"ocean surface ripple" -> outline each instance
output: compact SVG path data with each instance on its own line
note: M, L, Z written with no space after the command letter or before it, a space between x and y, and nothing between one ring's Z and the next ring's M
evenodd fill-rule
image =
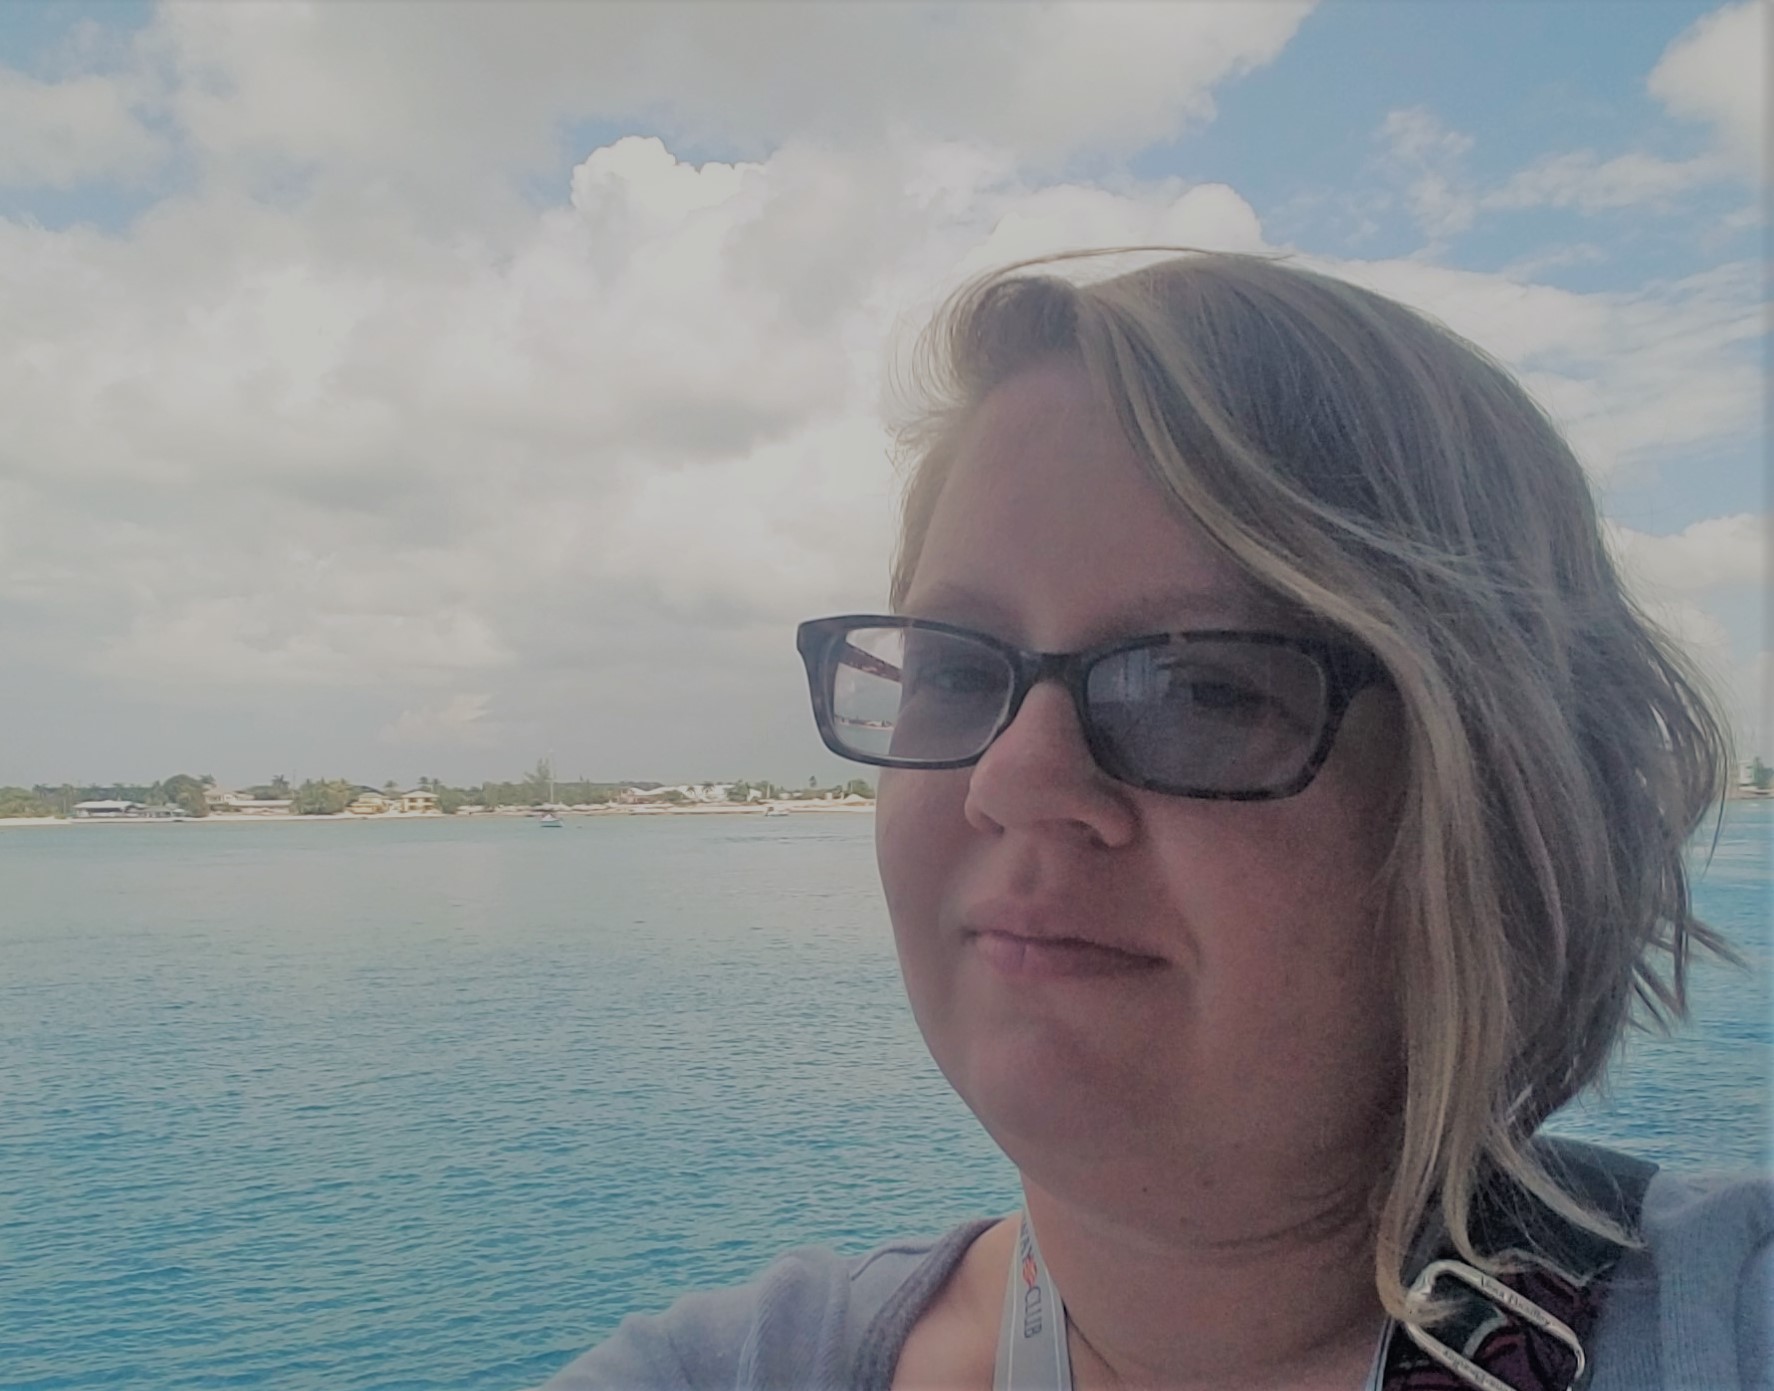
M1015 1206L1014 1176L931 1064L906 1009L874 871L870 816L571 819L561 832L507 819L269 826L200 824L0 830L0 1387L21 1391L248 1387L511 1390L537 1383L633 1310L662 1307L679 1290L740 1281L781 1250L813 1241L853 1251ZM1557 1125L1686 1168L1766 1166L1769 1159L1770 804L1735 804L1697 892L1700 908L1752 961L1750 973L1708 965L1695 974L1695 1030L1676 1039L1635 1038L1603 1096L1580 1102Z

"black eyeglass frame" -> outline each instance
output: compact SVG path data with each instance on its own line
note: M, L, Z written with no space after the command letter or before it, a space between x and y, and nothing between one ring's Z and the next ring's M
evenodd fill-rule
M1043 653L1022 649L982 632L940 621L896 615L838 615L804 621L797 629L797 648L805 664L817 729L828 750L848 760L874 766L903 769L940 770L973 766L1012 723L1030 691L1040 680L1055 679L1068 691L1093 760L1107 776L1135 788L1199 800L1254 801L1277 800L1296 795L1308 787L1327 759L1349 705L1362 690L1387 680L1385 668L1374 655L1352 644L1320 637L1238 629L1183 630L1116 640L1073 653ZM1324 718L1319 737L1300 771L1288 781L1259 789L1228 790L1177 786L1119 771L1113 749L1100 734L1088 708L1087 683L1090 670L1105 658L1148 647L1173 644L1180 640L1228 642L1293 649L1313 660L1326 680ZM1013 687L1000 720L976 753L956 759L926 760L861 753L844 745L838 737L832 710L833 670L844 634L859 628L914 628L972 640L1006 657L1013 671Z

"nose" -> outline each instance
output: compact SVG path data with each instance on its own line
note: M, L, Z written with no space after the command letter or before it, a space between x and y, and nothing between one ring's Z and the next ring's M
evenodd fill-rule
M1135 816L1126 787L1105 775L1092 756L1072 698L1060 682L1048 678L1033 685L1009 726L1003 729L972 768L964 811L971 825L983 831L1048 826L1083 831L1104 846L1127 844L1135 832Z

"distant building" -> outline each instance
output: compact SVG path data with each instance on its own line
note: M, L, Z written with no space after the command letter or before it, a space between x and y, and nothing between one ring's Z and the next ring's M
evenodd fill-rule
M229 793L216 798L206 798L212 813L232 815L290 815L292 805L291 799L260 799Z
M398 811L408 814L434 814L439 812L438 799L436 794L426 789L416 789L402 794L398 801Z
M389 798L378 792L370 790L360 790L346 809L348 813L356 815L378 815L388 812L392 805Z
M83 819L111 819L134 815L139 809L141 804L132 801L118 800L92 800L75 804L72 810L73 817Z
M683 788L663 787L648 789L627 787L619 795L618 801L627 804L639 804L670 799L669 794L683 794Z
M648 789L628 787L618 794L617 801L626 804L642 804L651 802L672 801L679 798L689 803L710 803L726 801L732 784L688 784Z

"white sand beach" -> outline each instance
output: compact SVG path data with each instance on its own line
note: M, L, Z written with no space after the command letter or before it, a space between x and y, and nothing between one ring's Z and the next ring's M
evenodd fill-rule
M528 808L447 815L440 812L389 812L361 815L344 812L318 815L214 814L200 818L167 818L127 816L0 818L0 829L16 827L180 826L192 824L285 825L320 822L383 823L395 821L445 821L495 819L533 819L544 813ZM560 807L555 813L564 819L618 816L748 815L759 816L772 809L790 814L873 813L873 801L850 802L821 799L770 803L714 803L678 805L614 804L581 808Z

